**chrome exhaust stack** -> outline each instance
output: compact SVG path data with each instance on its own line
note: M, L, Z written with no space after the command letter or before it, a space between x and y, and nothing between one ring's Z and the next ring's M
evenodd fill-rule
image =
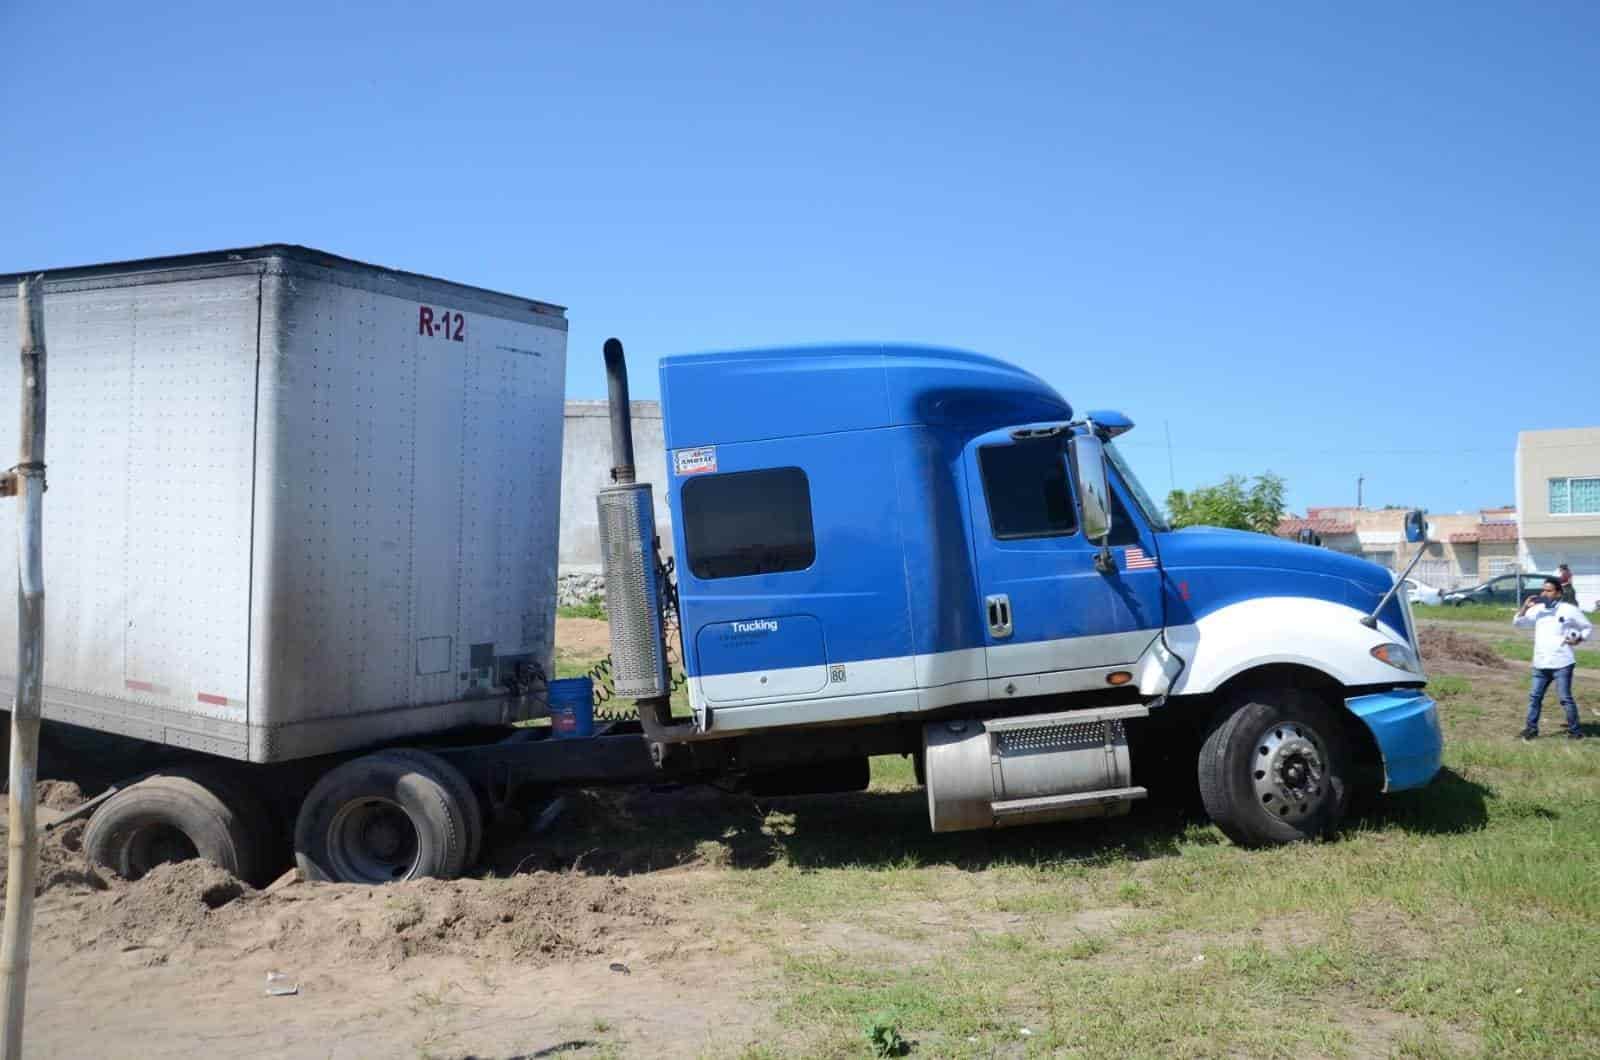
M651 484L636 482L629 395L625 357L621 342L613 337L603 344L608 383L613 454L612 485L601 490L597 496L598 523L612 650L612 669L615 691L618 697L642 700L659 699L664 708L670 689L656 560L656 533ZM654 713L640 702L641 719Z

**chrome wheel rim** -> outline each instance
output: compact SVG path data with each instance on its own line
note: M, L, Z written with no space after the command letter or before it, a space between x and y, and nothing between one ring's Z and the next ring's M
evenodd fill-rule
M1271 816L1289 822L1298 822L1312 815L1321 807L1329 790L1326 765L1328 758L1324 742L1316 731L1301 721L1279 723L1265 730L1257 740L1250 766L1253 789L1259 804Z

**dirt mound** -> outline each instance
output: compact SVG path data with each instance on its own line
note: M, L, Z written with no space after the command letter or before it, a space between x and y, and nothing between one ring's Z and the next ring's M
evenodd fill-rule
M624 938L661 928L672 922L655 901L616 878L575 873L538 872L502 879L421 880L378 887L297 882L256 892L213 864L199 860L159 866L136 882L101 876L84 867L61 867L50 886L77 890L71 919L57 922L80 947L111 943L123 951L142 950L157 964L182 951L223 947L245 952L268 950L282 963L312 966L331 956L393 968L416 957L489 957L532 966L608 954Z
M108 883L86 860L81 852L82 838L86 825L84 821L76 821L52 831L39 828L40 851L35 894L40 895L60 888L97 891L106 889ZM4 877L9 865L9 848L0 842L0 877ZM4 907L4 888L0 886L0 910Z
M505 880L453 881L418 881L404 890L386 924L401 942L406 956L422 954L491 954L502 958L539 963L605 953L605 943L619 925L660 925L667 922L650 900L632 891L618 879L572 874L541 873Z
M1454 630L1424 625L1420 630L1418 638L1420 651L1425 663L1436 664L1456 663L1494 669L1507 669L1508 663L1504 658L1482 641Z
M557 871L513 871L514 866L495 866L503 875L483 879L425 880L375 887L283 881L257 892L214 864L200 860L158 866L137 881L127 881L87 863L81 847L86 822L76 821L52 831L40 830L39 895L45 896L38 927L45 937L66 941L75 949L109 947L152 965L196 951L268 952L289 966L315 967L327 956L393 967L409 960L440 957L493 958L533 967L620 952L630 940L655 934L672 922L652 897L615 877L573 870L577 854L552 865L525 855L516 868L556 867ZM45 780L39 790L41 801L52 806L74 806L82 797L75 785ZM0 838L0 874L5 872L6 847Z
M84 795L78 784L68 781L45 780L37 782L36 789L38 801L41 806L56 810L71 810L84 801Z
M112 884L95 866L90 865L82 852L82 836L88 824L80 819L48 833L41 829L40 862L36 894L40 895L57 890L85 892L106 891Z
M334 944L354 958L378 961L393 967L411 958L439 956L489 957L537 966L581 957L605 955L617 937L670 923L655 902L615 878L540 872L505 879L421 880L375 888L320 884L296 884L268 894L253 895L230 911L227 919L237 924L243 916L269 923L266 942L277 954L290 956L300 951L315 954Z
M153 946L189 940L204 941L221 927L216 912L252 891L225 870L209 862L197 859L180 863L159 865L138 880L112 888L97 916L85 916L85 925L98 937L111 936L125 945Z

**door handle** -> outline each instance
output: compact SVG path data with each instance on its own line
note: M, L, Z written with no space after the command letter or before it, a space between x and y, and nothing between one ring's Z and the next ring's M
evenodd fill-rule
M986 609L990 633L997 638L1011 637L1013 630L1012 618L1009 598L1005 593L986 596Z

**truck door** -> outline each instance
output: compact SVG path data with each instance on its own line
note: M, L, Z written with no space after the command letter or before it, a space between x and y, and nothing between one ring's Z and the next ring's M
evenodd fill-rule
M1152 533L1135 514L1124 484L1112 473L1113 528L1110 539L1114 569L1103 573L1094 564L1098 548L1083 536L1064 433L1015 437L1007 430L981 436L969 445L965 462L974 546L987 637L986 659L990 699L1099 690L1126 679L1121 677L1159 635L1162 623L1161 577Z

